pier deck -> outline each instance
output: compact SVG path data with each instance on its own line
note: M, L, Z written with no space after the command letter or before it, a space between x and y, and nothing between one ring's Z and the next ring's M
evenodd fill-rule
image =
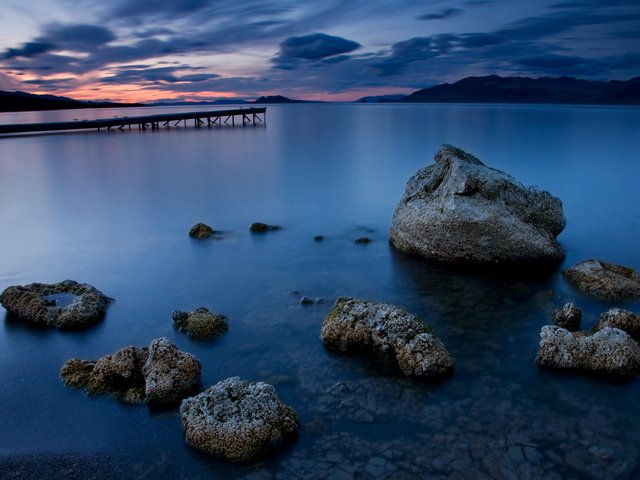
M151 129L156 130L163 126L168 128L178 126L182 122L186 127L192 120L195 127L206 126L220 126L227 124L235 125L236 121L235 117L240 117L243 126L249 124L264 123L266 119L266 107L249 107L236 109L181 113L158 114L154 115L126 117L119 117L107 119L85 120L21 124L8 124L0 125L0 134L7 134L91 129L106 130L116 129L121 130L127 128L131 130L133 126L141 130Z

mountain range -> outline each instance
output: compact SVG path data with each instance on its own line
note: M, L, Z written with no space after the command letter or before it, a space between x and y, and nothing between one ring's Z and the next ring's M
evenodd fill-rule
M495 75L478 77L468 77L452 84L446 83L419 90L408 95L387 95L364 97L356 101L360 103L387 103L391 102L414 103L518 103L640 105L640 76L626 81L589 81L567 77L543 77L539 78L519 77L502 77ZM81 101L52 95L36 95L23 92L10 92L0 91L0 111L8 112L63 109L184 105L269 104L302 103L306 101L288 98L280 95L263 96L253 101L241 99L226 99L198 102L163 102L151 104L141 104Z

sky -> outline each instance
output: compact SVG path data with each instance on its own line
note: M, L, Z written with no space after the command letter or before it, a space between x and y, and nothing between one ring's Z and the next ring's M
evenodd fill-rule
M108 0L2 0L0 11L0 89L62 95L79 99L136 102L248 98L276 94L302 99L348 101L367 95L410 93L418 89L467 77L495 74L505 76L571 76L593 80L624 80L640 75L640 0L304 0Z

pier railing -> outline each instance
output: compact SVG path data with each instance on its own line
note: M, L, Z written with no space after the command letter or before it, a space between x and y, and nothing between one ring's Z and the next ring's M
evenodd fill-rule
M112 129L124 130L126 128L130 130L135 127L140 130L178 127L181 123L186 127L192 122L195 127L208 126L221 126L225 124L235 126L237 117L239 117L238 123L243 125L262 123L266 122L266 107L250 107L237 109L196 112L162 114L104 119L20 124L8 124L0 125L0 134L7 134L72 130L96 129L100 131L104 129L108 131Z

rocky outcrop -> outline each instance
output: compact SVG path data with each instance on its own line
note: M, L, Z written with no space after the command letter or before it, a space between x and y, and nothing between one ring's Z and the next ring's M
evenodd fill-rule
M212 339L217 337L228 330L228 325L226 317L222 315L212 313L206 307L200 307L192 312L176 311L172 312L172 319L175 326L178 330L196 338L207 339Z
M169 404L177 402L196 389L200 382L200 362L191 354L181 351L165 338L161 338L152 341L149 347L128 346L95 361L73 358L64 363L60 373L63 383L72 388L82 388L90 395L110 394L127 403L142 403Z
M640 272L622 265L613 264L594 259L590 259L577 264L562 272L568 281L585 294L597 298L607 300L620 300L640 297Z
M198 239L207 239L212 237L215 233L213 229L209 225L202 223L197 223L190 229L189 234L190 237Z
M640 340L640 316L628 310L617 308L613 308L601 314L598 323L595 328L596 331L608 327L616 328L624 331L636 340Z
M418 376L438 376L450 371L453 367L453 359L439 339L415 316L393 305L364 301L351 298L339 297L332 310L324 320L321 331L321 339L328 348L341 351L360 350L368 350L373 352L379 357L396 365L405 375Z
M640 347L627 333L619 329L606 327L592 335L581 332L572 333L567 330L557 326L543 326L540 335L541 339L537 356L535 361L539 366L562 369L575 369L620 377L629 377L637 375L640 371Z
M449 263L488 264L555 263L563 259L564 253L556 239L566 225L561 201L547 192L522 185L506 173L488 167L475 157L453 146L443 145L435 156L435 163L420 170L409 179L404 195L394 212L389 238L396 248L431 259Z
M253 383L243 382L237 376L220 382L196 396L184 399L179 407L187 443L208 454L226 458L234 462L244 462L259 459L296 435L298 430L298 419L294 410L280 401L273 386L261 382Z
M282 229L282 227L281 226L273 225L269 225L264 223L258 222L250 224L250 231L254 233L263 233L269 231L273 231Z
M64 329L79 329L95 324L104 317L110 299L94 287L87 284L83 284L70 280L66 280L59 283L52 284L34 283L23 286L10 286L0 294L0 303L12 316L18 320L36 325Z
M575 331L580 329L580 324L582 317L582 311L572 303L567 303L560 309L555 311L553 315L555 324L558 326L571 331Z

